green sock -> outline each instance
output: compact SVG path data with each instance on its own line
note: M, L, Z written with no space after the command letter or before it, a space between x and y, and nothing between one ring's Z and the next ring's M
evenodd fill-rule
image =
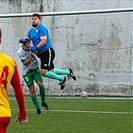
M44 98L46 98L45 93L45 89L46 88L42 87L38 89L40 89L40 94L42 102L43 103L44 103L46 99Z
M35 96L31 96L31 99L36 109L40 109L40 108L36 95Z
M65 79L61 76L54 73L50 71L48 71L47 73L46 71L45 77L46 77L58 80L61 82Z
M55 74L62 75L69 75L70 73L70 71L68 70L63 70L56 68L55 67L54 72Z

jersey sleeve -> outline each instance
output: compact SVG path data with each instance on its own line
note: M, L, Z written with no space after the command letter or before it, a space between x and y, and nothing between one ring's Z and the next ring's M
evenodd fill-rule
M21 61L22 62L25 60L27 60L23 53L22 52L20 48L17 52L17 54L19 58Z
M15 69L11 82L11 84L14 89L15 95L19 108L19 110L18 115L22 116L26 116L27 114L24 101L24 95L22 89L22 87L20 83L20 79L17 66L16 65Z
M29 30L26 36L29 38L30 38L30 32Z
M43 36L47 36L48 32L47 28L43 25L42 24L39 28L39 33L38 33L40 37Z

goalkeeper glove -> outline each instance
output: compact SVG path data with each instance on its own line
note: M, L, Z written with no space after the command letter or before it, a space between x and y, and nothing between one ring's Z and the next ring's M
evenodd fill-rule
M33 46L29 48L29 51L34 52L39 49L38 48L37 46Z
M26 42L26 40L22 38L19 40L19 43L21 43L25 44Z

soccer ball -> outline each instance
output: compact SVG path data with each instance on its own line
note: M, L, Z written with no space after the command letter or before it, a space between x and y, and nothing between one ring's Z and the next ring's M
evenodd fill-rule
M84 90L81 94L81 97L84 98L87 96L87 92L85 91Z

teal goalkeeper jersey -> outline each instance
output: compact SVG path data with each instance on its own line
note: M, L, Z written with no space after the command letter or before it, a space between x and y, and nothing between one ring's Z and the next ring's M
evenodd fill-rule
M37 58L35 57L37 56L33 56L31 63L27 66L25 66L22 62L22 68L21 69L22 75L25 75L28 71L32 69L37 69L35 68L39 67ZM21 47L20 47L17 52L17 54L20 60L22 61L27 60L30 56L30 52L25 50Z

